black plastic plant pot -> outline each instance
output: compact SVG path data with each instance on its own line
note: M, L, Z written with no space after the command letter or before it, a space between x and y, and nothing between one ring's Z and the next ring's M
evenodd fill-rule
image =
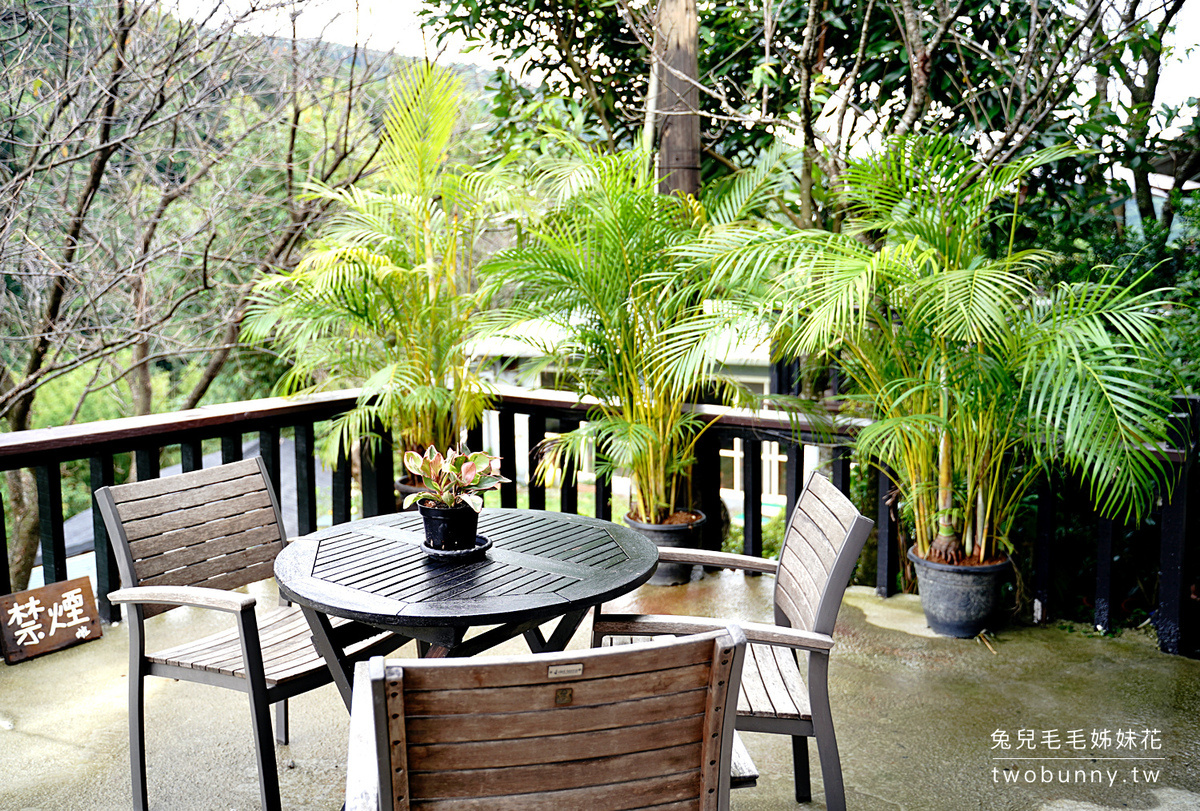
M999 588L1001 583L1013 570L1009 560L1000 563L977 566L950 565L926 561L909 548L908 557L915 565L922 608L929 626L934 632L944 636L963 638L973 637L986 629L995 629L1004 620L999 609Z
M626 524L651 540L659 547L686 548L699 546L700 530L706 520L705 514L697 510L691 510L700 517L691 523L685 524L649 524L634 520L628 514L624 517ZM679 563L660 563L648 583L652 585L680 585L690 581L694 565Z
M470 550L476 547L479 514L467 503L459 503L453 507L433 506L418 502L419 511L423 519L426 541L429 547L434 550L445 551Z

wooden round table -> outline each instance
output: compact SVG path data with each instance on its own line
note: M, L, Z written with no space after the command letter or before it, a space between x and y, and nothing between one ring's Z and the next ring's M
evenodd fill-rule
M301 606L313 629L314 643L326 658L347 697L351 677L342 664L339 630L328 618L338 617L417 639L425 656L469 656L523 634L533 652L564 649L590 607L632 590L649 579L658 563L657 546L634 530L595 518L545 511L485 508L480 516L479 532L494 542L483 559L471 562L447 562L429 557L419 548L424 538L421 517L413 511L347 522L295 539L277 556L274 567L281 594ZM543 636L539 626L557 617L561 620L548 638ZM498 625L466 639L469 628Z

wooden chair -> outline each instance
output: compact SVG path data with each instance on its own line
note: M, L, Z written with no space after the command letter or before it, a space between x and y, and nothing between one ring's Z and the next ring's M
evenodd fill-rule
M728 780L733 724L727 720L735 705L746 637L735 625L684 638L597 650L506 657L387 663L380 657L358 666L354 681L345 811L387 811L434 807L445 811L533 809L601 811L642 807L728 809Z
M660 548L660 560L730 568L775 575L774 601L776 626L739 621L749 641L737 710L736 729L792 735L796 801L811 801L807 737L816 737L828 809L845 809L844 787L828 696L829 653L834 644L831 636L842 598L873 522L859 514L847 498L820 474L812 474L789 522L779 561L700 550ZM713 624L703 619L665 616L606 614L600 606L596 607L592 646L600 646L606 637L692 633ZM807 653L807 682L802 676L797 653Z
M287 744L286 699L333 681L329 668L312 645L309 627L299 609L287 604L256 617L254 597L230 590L273 577L273 559L286 543L279 507L261 459L254 459L169 477L98 489L95 494L119 565L122 587L108 596L113 603L128 603L130 644L129 691L130 747L134 806L138 809L148 808L144 729L144 678L154 676L212 684L245 692L249 694L263 808L280 809L279 785L268 704L276 703L277 739ZM236 614L236 628L159 652L146 654L145 619L179 606L213 609ZM405 640L372 629L348 628L342 643L359 659L393 649Z

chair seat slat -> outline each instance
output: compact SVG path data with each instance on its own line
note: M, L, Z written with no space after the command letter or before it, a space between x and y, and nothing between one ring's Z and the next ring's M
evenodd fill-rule
M298 607L286 607L270 612L260 620L259 627L264 663L264 673L269 687L327 668L325 662L310 643L310 629ZM147 659L152 662L220 673L245 678L240 641L236 630L222 632L197 640L147 655ZM351 652L367 647L387 635L382 633L348 647Z

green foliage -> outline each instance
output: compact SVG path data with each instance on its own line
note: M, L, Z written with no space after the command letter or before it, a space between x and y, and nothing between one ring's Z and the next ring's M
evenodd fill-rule
M523 325L520 333L550 361L569 371L580 395L596 398L586 425L548 443L540 470L544 476L567 458L578 458L586 448L595 447L598 476L628 469L638 490L632 510L637 519L651 523L664 521L675 508L690 506L681 484L693 460L693 449L706 424L685 408L700 391L709 391L723 403L748 403L749 391L718 371L717 360L737 330L746 326L736 309L705 304L722 293L709 275L678 259L675 251L703 233L715 211L734 217L753 207L739 186L702 200L657 194L645 153L636 151L603 156L568 140L563 146L574 150L575 160L545 162L542 179L562 201L535 227L527 244L499 253L482 268L492 289L509 291L513 301L506 310L492 314L492 328L497 331ZM747 172L742 181L754 188L763 186L763 178Z
M1164 376L1160 382L1164 393L1200 393L1200 317L1196 308L1200 305L1200 208L1180 203L1173 235L1156 222L1145 223L1139 230L1117 230L1107 209L1100 212L1089 209L1087 199L1072 195L1055 202L1042 198L1034 199L1035 209L1023 213L1017 238L1021 243L1045 245L1055 255L1039 269L1035 279L1044 286L1087 283L1102 275L1112 283L1132 287L1141 292L1172 287L1171 304L1164 312L1165 350L1174 374Z
M1006 250L993 259L983 249L988 228L1013 228L1013 217L997 201L1009 201L1027 173L1068 153L1065 149L1041 150L1013 164L985 167L953 138L904 138L846 172L846 204L856 219L846 233L719 231L693 253L722 273L738 271L764 277L781 268L769 305L781 311L775 333L788 352L834 352L857 392L853 397L875 421L856 438L860 453L884 462L896 472L905 510L922 555L937 543L953 557L958 542L982 560L1009 546L1007 535L1022 498L1042 466L1062 465L1089 479L1092 497L1111 515L1142 516L1149 511L1163 473L1161 460L1147 449L1166 441L1171 402L1159 390L1159 377L1166 374L1160 296L1108 281L1059 285L1039 291L1028 277L1049 258L1039 252Z
M498 211L506 207L521 184L504 162L486 171L447 162L456 142L456 117L461 104L460 81L453 74L428 64L415 64L395 78L380 149L384 169L373 190L362 185L339 189L322 183L308 185L313 197L334 203L338 210L293 273L263 279L258 285L244 333L249 340L270 341L293 365L277 386L284 394L362 385L357 408L335 420L333 450L348 449L356 439L376 439L379 428L399 431L404 449L447 448L458 444L462 429L477 422L489 396L468 349L480 303L474 281L476 241Z
M628 149L638 143L648 84L648 55L619 5L608 0L585 4L497 2L483 4L475 0L453 0L447 3L426 3L422 10L444 36L455 34L489 42L516 62L527 58L538 71L538 84L530 86L528 75L520 77L501 69L493 79L493 114L498 124L496 135L508 144L528 140L528 117L537 114L540 121L606 144L609 150ZM700 4L699 60L701 74L721 95L727 106L755 116L762 105L762 87L769 86L767 115L787 117L800 97L797 61L776 58L766 70L761 64L762 12L744 6ZM712 120L705 140L739 163L748 164L775 139L766 131L724 121L728 110L713 96L702 94L703 112L722 114ZM801 41L808 10L802 5L783 5L777 8L774 23L777 43ZM715 178L729 171L719 162L706 157L705 178Z

